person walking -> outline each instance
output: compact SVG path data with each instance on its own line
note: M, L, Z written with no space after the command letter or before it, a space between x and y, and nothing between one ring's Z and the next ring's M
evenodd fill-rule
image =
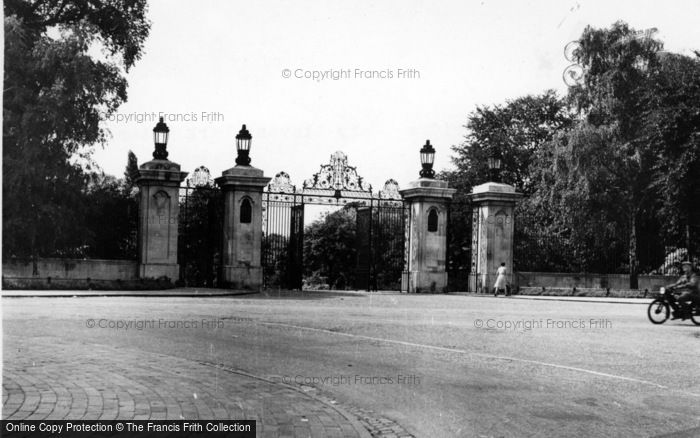
M504 261L496 271L497 276L496 281L494 285L494 296L497 296L500 291L503 291L504 294L506 294L507 289L506 279L506 275L507 271L505 262Z

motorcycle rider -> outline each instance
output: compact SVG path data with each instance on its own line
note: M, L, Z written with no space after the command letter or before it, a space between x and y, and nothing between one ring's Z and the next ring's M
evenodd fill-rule
M677 282L668 287L672 289L686 289L678 298L678 306L673 313L672 319L676 319L680 318L685 319L689 317L692 310L692 304L700 305L700 277L697 272L693 269L693 264L689 261L683 261L682 266L683 274Z

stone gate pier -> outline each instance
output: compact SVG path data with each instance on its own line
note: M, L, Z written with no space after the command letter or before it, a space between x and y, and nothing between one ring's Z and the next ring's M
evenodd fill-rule
M419 293L424 292L433 293L446 291L448 281L448 275L446 270L448 205L456 190L448 187L448 182L425 177L409 183L409 188L400 191L405 201L409 203L410 216L407 230L409 237L408 242L407 269L402 278L402 286L401 290L410 293Z
M225 171L215 181L224 193L223 256L223 282L227 287L238 289L260 290L263 285L262 250L263 231L262 226L262 193L265 186L270 182L271 178L265 177L263 171L251 166L249 154L252 136L244 124L236 137L237 157L235 166Z
M508 274L507 279L508 283L512 283L513 279L514 212L515 204L523 195L517 192L513 186L497 182L487 182L473 188L470 195L474 210L474 220L472 232L476 237L473 241L472 254L475 260L472 267L473 272L470 289L481 293L490 293L496 280L496 272L501 263L505 263Z
M238 165L223 172L221 177L215 180L224 192L223 256L223 280L228 288L258 290L263 286L262 254L263 229L262 224L262 191L272 178L264 176L263 171L248 165Z
M174 283L179 277L178 252L179 186L188 174L181 171L180 165L167 159L168 153L166 149L169 130L162 117L154 129L155 149L153 153L153 159L141 165L134 175L139 191L139 229L138 252L140 278L157 278L166 277Z

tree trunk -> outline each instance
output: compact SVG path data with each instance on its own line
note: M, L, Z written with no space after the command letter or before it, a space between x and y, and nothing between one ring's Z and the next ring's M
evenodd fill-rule
M630 221L629 250L629 277L630 289L638 289L638 266L637 247L636 212L633 212Z

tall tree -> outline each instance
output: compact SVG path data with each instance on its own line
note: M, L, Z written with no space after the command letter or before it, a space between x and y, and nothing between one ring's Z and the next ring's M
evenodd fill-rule
M469 115L466 126L467 134L461 144L452 148L455 153L453 163L457 169L455 173L446 172L442 176L448 178L462 193L468 193L472 186L487 181L488 176L487 158L492 147L497 147L501 154L503 162L501 174L503 181L516 186L519 191L531 193L534 188L529 169L537 152L545 142L549 141L557 130L567 127L571 124L571 118L565 101L550 90L538 96L525 96L499 105L479 107Z
M487 161L491 148L495 147L499 149L503 160L501 176L503 182L515 185L518 191L532 194L537 186L537 179L531 170L543 148L556 132L571 125L572 117L565 100L558 97L554 91L549 90L540 95L534 96L530 95L508 101L503 105L479 107L469 115L466 126L467 133L462 144L452 147L455 154L452 160L457 170L442 172L438 178L446 180L457 190L451 207L448 249L449 271L460 270L470 266L472 222L471 210L466 199L472 187L487 181L489 177Z
M692 252L700 250L700 147L700 72L698 59L663 52L663 44L648 33L637 32L621 21L606 29L586 28L579 41L579 47L574 53L584 72L582 83L571 88L565 101L547 107L561 109L554 112L538 111L539 105L521 106L510 102L503 107L479 108L471 115L467 127L469 131L463 144L455 148L457 171L442 173L459 190L457 199L467 193L471 186L487 179L486 160L489 146L496 145L503 151L504 165L503 180L529 195L517 208L519 216L516 229L517 250L531 248L531 253L520 253L518 259L553 270L629 271L631 287L636 287L640 267L646 271L658 269L667 251L683 247ZM522 133L539 133L530 147ZM559 114L562 118L546 117L547 124L537 125L543 114ZM464 242L451 242L451 247L467 247ZM460 238L453 227L449 239ZM469 224L468 218L460 218L461 224ZM665 242L672 242L671 249L664 248Z
M579 271L609 273L628 266L629 261L622 257L630 234L628 219L634 206L629 203L634 197L632 190L636 182L636 163L615 147L616 130L605 125L597 126L581 121L574 128L560 133L553 139L551 147L552 152L551 161L542 161L553 174L540 187L536 195L529 201L533 205L549 211L547 216L537 215L539 234L557 245L558 249L556 256L562 260L565 268Z
M656 155L654 149L641 133L646 128L645 111L651 85L659 73L659 52L663 47L662 43L648 35L642 37L625 23L617 22L607 29L586 28L579 41L580 46L574 53L585 74L582 83L570 89L569 97L578 110L582 119L576 127L560 137L555 148L556 161L554 169L559 173L559 180L566 182L567 194L559 198L566 204L564 209L572 207L569 201L575 198L591 212L605 211L611 227L627 230L630 287L636 288L639 267L638 252L638 236L641 218L652 212L653 200L650 189Z
M655 163L653 187L658 200L658 218L666 241L683 242L683 246L692 254L696 256L700 255L700 55L694 58L669 53L660 56L660 67L650 86L645 104L643 140L648 143L657 158Z
M4 3L5 19L5 62L3 124L3 232L6 239L3 251L5 256L36 256L49 253L67 236L79 233L84 205L82 195L87 186L86 172L91 172L90 154L94 145L105 143L106 135L100 124L101 117L111 115L127 99L125 73L140 57L150 26L146 16L146 0L9 0ZM96 57L90 55L93 48L103 48L102 56Z
M125 188L127 192L131 194L135 194L134 191L136 188L136 184L134 180L135 175L138 170L138 160L136 156L133 151L129 150L128 155L126 168L124 174Z

